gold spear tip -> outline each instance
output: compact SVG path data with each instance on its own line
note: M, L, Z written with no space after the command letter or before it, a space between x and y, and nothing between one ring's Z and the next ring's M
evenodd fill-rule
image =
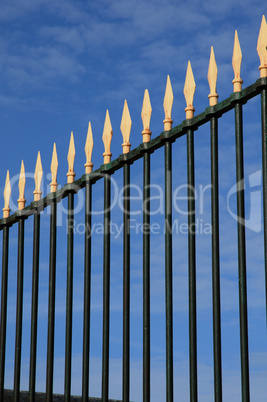
M35 189L33 193L34 195L34 201L36 201L40 200L42 192L40 191L42 177L43 173L41 161L40 151L38 151L37 159L36 164L34 177L35 181Z
M130 147L131 145L129 141L130 137L131 128L132 126L132 122L128 106L126 99L124 102L124 106L122 116L120 128L122 133L123 139L123 143L122 145L123 149L123 153L127 153L130 151Z
M6 181L5 180L4 197L4 203L3 214L3 218L5 218L9 217L10 213L11 209L10 211L9 205L11 192L10 177L9 170L7 170Z
M144 93L143 103L141 115L142 120L143 124L143 133L142 131L143 138L143 142L149 142L150 140L151 134L150 127L150 123L152 111L149 94L148 90L146 89Z
M52 157L50 169L51 173L52 176L50 185L51 189L51 192L55 192L57 189L58 184L57 181L58 162L58 160L56 148L56 143L54 143Z
M266 20L264 14L262 17L261 25L258 38L257 46L257 50L260 60L260 68L259 66L260 73L260 78L267 77L267 25Z
M169 75L168 74L167 79L165 94L163 104L165 115L165 120L163 121L164 125L164 131L167 131L171 129L172 127L173 120L171 119L171 115L174 97L170 79Z
M193 106L193 100L196 87L196 86L192 69L190 61L188 61L186 76L184 88L184 94L187 106L185 109L186 114L186 118L189 119L193 117L194 116L194 112L195 110Z
M25 185L26 180L25 177L25 169L23 159L21 165L20 176L18 185L19 191L19 199L17 200L18 204L18 210L22 210L25 206L26 201L24 197Z
M93 146L93 137L92 132L91 123L89 120L87 135L85 146L86 163L85 164L85 173L87 174L92 172L93 165L91 161Z
M74 168L75 150L74 139L73 132L71 132L69 147L68 155L67 159L68 161L68 165L67 182L69 183L73 183L74 181L75 174L74 172Z
M238 92L241 91L242 87L243 80L241 79L240 74L241 67L242 55L241 49L238 36L237 29L235 32L234 46L233 51L232 64L234 72L234 79L232 82L234 86L234 92Z
M112 154L111 155L110 149L112 136L113 134L110 118L108 110L107 109L106 113L104 126L102 138L103 140L105 151L103 154L104 158L104 164L110 163Z
M210 90L209 98L210 104L210 106L216 105L218 101L218 95L216 91L217 79L217 73L218 73L213 46L211 46L210 58L208 72L208 76L207 76L209 84Z

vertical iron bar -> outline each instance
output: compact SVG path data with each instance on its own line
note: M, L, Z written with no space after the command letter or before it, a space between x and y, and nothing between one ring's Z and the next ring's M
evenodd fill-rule
M166 402L173 402L173 301L172 278L172 145L169 141L165 143L165 287L166 309Z
M236 102L235 109L235 121L236 143L236 171L237 193L237 210L238 222L237 226L238 232L238 264L239 286L240 331L241 370L242 402L249 402L250 398L249 391L249 368L248 345L248 334L247 311L247 295L246 272L246 251L245 228L245 214L244 191L244 174L243 151L243 129L242 104Z
M15 347L15 353L14 376L14 402L19 402L20 385L21 363L21 353L22 331L22 324L23 302L23 282L24 260L24 218L20 216L18 223L18 252L17 275L17 291L16 314L16 324Z
M103 342L102 365L102 402L108 402L109 386L109 334L110 312L110 194L111 190L110 185L110 175L105 173L104 178L104 235L103 270Z
M265 264L265 281L266 303L266 323L267 321L267 90L263 89L261 92L261 112L262 134L262 170L263 192L263 204L264 226L264 242Z
M65 391L65 402L70 402L71 398L71 373L72 333L72 323L73 301L73 239L74 207L74 193L69 191L68 198L68 207L67 230L67 281L66 304L66 327L65 350L65 383L64 387Z
M190 128L187 133L187 164L188 186L188 253L189 283L189 349L190 371L190 402L197 402L198 398L197 387L197 330L196 307L196 274L195 229L195 186L194 163L194 133Z
M85 242L84 277L84 314L83 337L83 361L82 384L82 398L83 402L88 402L89 390L89 363L90 341L90 310L91 288L91 202L92 198L91 191L92 185L89 179L85 186Z
M130 392L130 320L130 166L127 162L124 165L124 178L123 201L123 222L124 226L123 239L123 402L129 402Z
M48 309L48 324L47 347L47 358L46 381L46 398L47 402L51 402L53 395L53 383L54 361L54 339L55 317L55 299L56 277L56 236L57 230L56 226L57 218L57 204L55 199L53 199L51 204L50 211L50 244L49 267L49 296Z
M150 402L150 154L146 151L144 154L143 188L143 402Z
M212 232L212 284L213 306L213 344L214 366L214 398L215 402L222 402L222 379L221 356L221 320L220 297L220 263L219 240L219 198L218 175L218 117L212 117L210 121L210 133L211 155L211 210Z
M39 271L39 255L40 233L40 214L38 210L34 213L34 222L33 245L33 259L32 282L32 299L31 322L31 335L30 358L30 362L29 385L29 401L34 402L35 400L36 371L36 361L37 339L37 334L38 312L38 293Z
M3 240L2 263L2 273L1 296L1 316L0 339L0 400L3 400L4 383L5 373L5 364L6 342L6 333L7 311L7 300L8 278L8 261L9 239L9 227L4 225L3 232Z

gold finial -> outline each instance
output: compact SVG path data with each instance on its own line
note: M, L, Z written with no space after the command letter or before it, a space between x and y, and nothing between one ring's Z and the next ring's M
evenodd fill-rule
M19 199L17 200L18 204L18 210L22 210L25 206L26 200L24 197L25 185L25 169L24 164L22 159L20 174L19 183L18 182L19 192Z
M33 193L34 195L34 201L36 201L40 200L41 196L42 193L40 189L43 172L42 168L40 152L38 152L34 177L35 181L35 189Z
M120 128L122 133L123 139L123 143L122 145L123 149L123 153L127 153L130 151L130 147L131 145L129 141L130 137L130 134L132 123L130 115L129 110L127 103L127 102L125 99L122 117L121 124Z
M5 200L3 211L3 218L5 218L9 217L11 209L9 207L10 198L11 192L10 179L9 170L7 170L6 180L5 184L4 193L4 202Z
M217 77L217 67L214 52L213 46L211 46L211 50L210 57L208 72L208 76L207 76L210 88L210 93L208 97L209 97L210 106L215 106L218 102L218 95L216 91Z
M75 150L74 139L73 132L71 132L71 134L69 146L68 157L67 156L68 164L67 183L69 183L69 184L74 182L74 178L76 174L74 172L74 168Z
M109 113L107 109L106 114L102 138L103 140L105 151L103 154L104 158L104 164L110 163L112 154L110 151L111 141L113 133L111 123Z
M187 106L185 109L186 115L186 119L189 119L194 117L194 112L195 110L193 106L193 100L196 87L191 65L190 61L188 61L187 71L186 76L184 88L184 94Z
M260 68L259 66L260 73L260 77L267 77L267 25L266 20L264 15L263 15L257 43L257 50L260 60Z
M163 105L165 114L165 118L163 122L164 124L164 131L167 131L171 129L172 127L173 120L171 119L171 115L173 103L173 98L174 100L173 93L171 83L169 75L168 74L167 79L166 87Z
M84 166L85 168L85 173L88 174L92 172L93 164L91 161L93 146L93 138L92 133L91 122L89 122L87 136L85 146L85 148L86 162Z
M53 192L57 191L57 187L58 185L57 180L58 162L56 147L56 143L54 143L52 158L51 163L50 169L52 177L50 185L51 189L51 192Z
M237 31L235 31L234 47L233 51L232 64L234 72L235 77L233 81L232 82L234 86L234 92L238 92L241 91L242 87L243 80L240 77L241 64L242 58L242 54L240 45L238 37Z
M141 115L142 120L143 124L143 129L142 133L143 137L143 142L149 142L150 140L151 134L152 134L150 130L150 123L152 111L149 94L148 90L146 89L144 93L143 103Z

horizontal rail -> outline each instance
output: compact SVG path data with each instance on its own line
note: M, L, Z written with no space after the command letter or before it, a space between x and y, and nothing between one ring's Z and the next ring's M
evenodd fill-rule
M8 402L12 400L14 394L12 390L4 390L4 401ZM20 402L28 402L29 400L29 392L27 391L21 391L20 394ZM40 392L36 392L36 402L42 402L45 400L46 394ZM64 402L64 395L60 394L53 394L53 400L56 401L60 402ZM80 396L72 396L71 399L72 402L82 402L82 397ZM102 402L102 398L95 398L92 397L88 398L88 402ZM122 401L118 400L110 399L109 402L120 402Z
M168 131L164 131L159 135L148 142L140 144L138 147L126 154L122 154L115 160L103 165L98 169L89 174L85 174L71 184L67 184L56 192L50 193L45 197L38 201L34 201L22 210L16 212L7 218L0 219L0 231L6 226L11 226L17 222L21 216L27 218L35 213L35 210L42 211L54 201L59 202L71 192L77 192L84 187L89 177L92 184L104 177L104 173L112 174L123 167L125 163L131 164L142 157L145 151L152 153L157 149L163 146L166 140L173 141L186 134L189 129L195 131L201 126L208 122L213 117L219 117L231 110L235 108L235 103L243 104L260 93L263 89L267 89L267 77L259 79L253 84L238 92L233 93L226 99L216 105L207 107L204 111L193 118L184 120L181 124Z

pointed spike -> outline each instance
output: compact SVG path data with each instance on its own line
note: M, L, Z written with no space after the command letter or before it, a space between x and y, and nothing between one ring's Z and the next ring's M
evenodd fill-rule
M68 165L67 182L69 183L73 183L74 181L75 174L74 172L74 168L75 150L74 139L73 132L71 132L68 155L67 159L68 161Z
M242 55L241 49L238 37L237 31L235 31L234 47L233 50L232 64L235 76L233 81L232 82L234 86L234 92L238 92L241 91L242 87L243 80L241 79L240 74L241 67Z
M143 138L143 142L147 142L150 141L151 134L150 127L150 123L152 111L149 94L148 90L146 89L144 93L143 103L141 115L142 120L143 124L143 133L142 131Z
M93 165L91 161L92 155L93 145L93 137L92 133L91 122L89 122L87 136L85 146L85 148L86 162L84 166L85 166L85 173L87 174L92 172Z
M171 119L171 115L173 103L173 100L174 98L171 83L169 75L168 74L167 79L166 87L163 105L165 114L165 120L163 121L164 125L164 131L167 131L171 129L172 127L173 120Z
M193 100L196 87L196 86L192 69L190 61L188 61L185 83L184 88L184 94L187 106L185 110L187 119L191 118L194 116L194 112L195 110L193 106Z
M260 66L259 68L261 77L267 77L267 24L264 14L262 17L261 25L258 38L257 46L257 50L260 60Z
M4 202L5 200L3 211L3 218L5 218L9 217L11 209L9 207L10 198L11 192L10 179L9 170L7 170L6 180L5 184L4 193Z
M19 184L18 182L19 192L19 199L17 200L18 204L18 210L22 210L25 206L26 201L24 197L25 185L26 180L25 179L25 169L23 160L22 160L20 173Z
M25 177L25 168L23 160L22 160L20 173L19 184L18 183L19 189L19 198L22 199L24 198L25 182L26 182Z
M111 141L113 133L111 123L109 113L107 109L106 114L102 138L103 140L105 151L103 154L104 158L104 164L106 164L110 162L111 158L112 155L110 151Z
M53 192L57 191L57 185L58 187L57 178L58 164L58 160L56 148L56 143L54 143L52 157L50 169L52 178L51 179L50 188L51 186L51 192Z
M35 181L35 189L33 193L34 195L34 201L36 201L40 200L41 196L42 193L40 189L43 172L42 168L40 152L38 152L34 177Z
M152 111L152 109L149 94L148 90L146 89L144 93L143 103L141 115L144 130L150 128L150 123Z
M242 53L239 40L237 31L235 31L235 35L233 52L232 63L235 76L235 78L240 78L240 73L242 57Z
M210 102L210 106L217 104L218 100L218 95L216 91L217 79L217 72L218 74L217 67L213 46L211 46L210 60L209 63L208 76L207 76L210 88L210 93L208 97L209 97Z
M130 147L131 145L129 141L132 123L129 111L128 105L126 100L125 99L122 117L121 124L120 128L122 133L123 139L123 143L122 145L123 149L123 153L127 153L130 151Z

